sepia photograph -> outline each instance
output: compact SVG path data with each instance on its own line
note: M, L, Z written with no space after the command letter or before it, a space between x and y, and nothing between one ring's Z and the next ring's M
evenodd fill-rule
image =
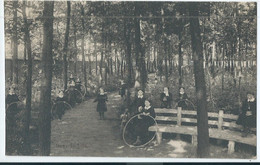
M84 157L119 158L173 158L184 158L188 160L196 158L257 160L256 102L257 98L257 3L248 1L232 2L131 1L115 1L53 0L49 1L39 0L4 0L4 5L5 91L5 156L12 156Z

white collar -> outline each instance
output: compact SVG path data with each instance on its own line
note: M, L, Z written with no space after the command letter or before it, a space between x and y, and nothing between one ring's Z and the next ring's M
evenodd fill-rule
M251 98L253 99L249 99L246 101L250 102L254 102L255 100L255 98Z
M147 107L145 106L146 111L147 110L151 108L151 106Z
M138 96L138 98L143 98L143 96Z

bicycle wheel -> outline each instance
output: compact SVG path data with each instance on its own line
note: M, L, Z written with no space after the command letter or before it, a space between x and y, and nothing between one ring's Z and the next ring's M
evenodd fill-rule
M156 125L157 127L157 123L156 121L152 116L148 115L149 116L140 114L140 116L141 118L138 117L139 115L136 115L130 118L126 124L123 130L123 139L125 143L126 144L130 147L143 147L152 142L155 137L156 133L157 132L151 132L147 129L151 126ZM140 142L138 143L136 143L138 137L140 138Z
M84 96L83 95L79 90L75 89L76 103L80 103L83 102Z
M81 84L80 87L80 91L82 94L84 98L86 94L86 87L85 86Z
M64 101L60 101L56 102L52 107L51 112L52 119L62 118L60 117L66 112L64 111L70 110L72 109L71 105Z
M193 102L187 99L182 99L184 100L180 100L175 104L174 108L182 107L183 110L195 110L196 108L196 107Z

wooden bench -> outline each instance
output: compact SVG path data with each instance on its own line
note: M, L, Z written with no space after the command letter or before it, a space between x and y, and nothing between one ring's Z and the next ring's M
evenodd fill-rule
M196 117L198 113L196 111L186 110L182 110L179 106L178 109L169 109L155 108L156 118L155 118L158 123L158 126L153 126L149 127L149 131L156 131L156 135L157 141L160 145L162 138L162 133L172 133L188 135L192 135L192 144L197 145L197 126L196 128L197 121ZM241 137L241 132L242 126L235 124L238 117L237 115L228 114L224 114L224 110L219 110L219 113L213 112L208 112L209 136L210 138L219 139L228 141L228 153L233 153L235 149L235 142L241 143L253 146L256 146L256 134L250 134L246 137Z

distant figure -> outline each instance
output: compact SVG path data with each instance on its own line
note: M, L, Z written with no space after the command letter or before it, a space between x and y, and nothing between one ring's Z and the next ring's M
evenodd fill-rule
M15 91L14 87L10 87L9 90L9 92L6 98L6 117L8 126L13 127L15 124L15 117L17 113L18 115L19 110L18 105L19 104L15 103L19 101L18 95L15 92Z
M119 95L120 93L121 98L125 98L126 94L127 87L125 82L123 81L121 81Z
M247 95L247 99L243 102L242 107L242 112L239 116L238 121L237 119L237 124L241 125L243 126L243 130L242 137L246 137L248 134L250 130L250 128L256 128L256 100L253 94L252 93L248 93Z
M55 108L54 111L55 109L54 115L56 115L60 121L65 112L66 108L65 104L57 104L56 110ZM60 102L64 102L62 101L66 102L68 101L66 97L67 96L65 96L63 91L59 91L58 95L55 101L56 103Z
M82 92L81 89L81 81L78 77L75 83L75 87L78 91Z
M137 146L140 145L145 144L148 140L149 142L149 133L148 128L152 125L154 124L154 120L150 117L148 116L153 116L151 117L155 118L155 113L154 109L151 105L151 103L150 101L146 99L145 102L145 106L141 109L139 109L138 116L135 122L136 122L136 129L135 127L136 133L136 141L133 145Z
M178 103L178 107L181 107L183 109L187 109L188 108L186 102L185 102L188 98L187 94L185 92L185 88L184 87L180 87L179 89L179 93L177 101Z
M99 91L99 95L98 93L96 100L95 98L94 102L98 102L97 105L97 112L99 112L100 120L104 120L104 112L108 111L107 110L106 100L107 102L108 100L108 98L106 94L105 93L103 88L100 88Z
M76 98L77 98L76 94L75 81L71 80L73 81L70 81L67 93L68 95L68 101L71 106L74 107L76 103Z
M7 110L14 115L18 113L18 109L17 104L14 103L19 101L18 95L15 93L15 89L12 87L10 87L9 90L9 92L6 98L6 108L8 108Z
M132 104L133 109L131 110L135 110L131 113L134 114L138 113L143 109L144 105L145 99L143 91L141 89L139 90L138 91L137 96L135 98Z
M75 77L74 79L73 74L70 74L69 81L70 84L72 80L73 81L75 82Z
M162 92L160 96L161 104L161 108L171 108L172 106L172 102L173 98L172 100L172 95L169 91L168 87L164 87L164 89L163 94Z

